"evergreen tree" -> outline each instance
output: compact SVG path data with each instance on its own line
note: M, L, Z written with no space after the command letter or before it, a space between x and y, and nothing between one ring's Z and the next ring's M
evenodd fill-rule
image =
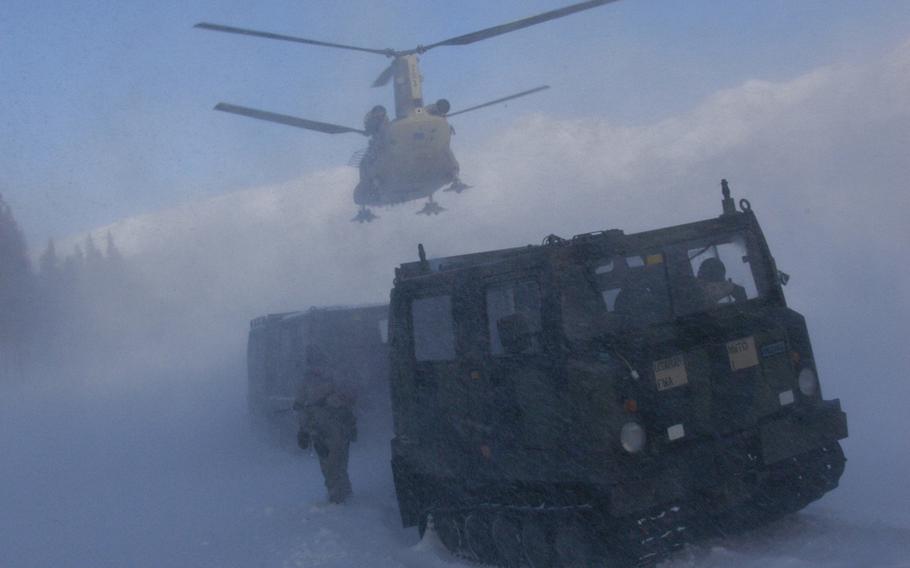
M8 285L10 280L29 274L30 268L24 237L15 219L9 206L0 194L0 271Z
M63 261L63 267L64 279L71 285L75 285L82 277L85 264L85 257L81 245L74 245L73 252Z
M122 255L116 245L112 234L109 230L106 235L106 246L105 257L110 264L117 265L121 265L123 260Z
M60 261L56 253L56 247L53 239L49 239L48 244L45 250L39 258L39 277L42 282L55 282L59 280L60 272Z
M29 331L30 317L34 308L33 286L31 270L24 237L9 207L0 194L0 376L11 374L20 370Z
M38 331L46 344L53 345L59 337L61 320L66 318L71 294L65 283L65 269L60 258L58 257L54 240L49 238L47 247L39 258L37 275L39 299L37 310L37 320L40 326Z
M89 232L85 239L85 258L86 268L93 273L97 273L103 270L104 258L101 252L95 244L92 236Z

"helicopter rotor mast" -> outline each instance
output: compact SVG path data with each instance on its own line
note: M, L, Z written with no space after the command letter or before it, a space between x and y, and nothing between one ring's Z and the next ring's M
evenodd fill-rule
M400 119L408 116L417 109L423 107L422 78L420 73L418 57L417 53L398 55L392 63L393 74L395 78L393 85L396 118Z

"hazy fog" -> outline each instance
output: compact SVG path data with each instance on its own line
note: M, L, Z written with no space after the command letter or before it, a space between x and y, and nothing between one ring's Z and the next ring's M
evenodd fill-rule
M792 307L807 316L826 398L840 398L848 415L851 436L844 443L848 461L841 487L802 515L748 537L696 547L668 562L672 566L799 566L906 565L910 560L910 525L907 446L910 354L904 340L910 317L910 270L907 263L910 162L910 39L873 61L834 62L784 81L752 80L717 92L684 111L645 125L612 124L605 114L563 120L547 114L525 115L476 144L457 140L463 179L476 187L459 196L443 194L438 199L449 210L435 219L415 215L416 203L376 212L382 217L370 226L353 224L349 190L357 180L353 168L327 168L279 186L252 188L126 219L96 230L98 240L110 230L125 258L140 272L147 294L118 313L98 316L130 322L129 342L94 354L83 368L43 370L41 376L0 385L0 566L411 566L459 564L417 544L414 532L399 529L383 443L355 445L352 476L357 494L349 509L327 507L314 459L262 443L247 432L244 411L244 342L249 319L261 314L318 305L385 301L396 264L415 259L421 241L431 257L538 242L549 233L564 235L615 227L632 232L719 215L721 177L729 179L736 199L748 197L762 224L779 267L793 277L785 292ZM81 233L57 244L64 252L85 237Z

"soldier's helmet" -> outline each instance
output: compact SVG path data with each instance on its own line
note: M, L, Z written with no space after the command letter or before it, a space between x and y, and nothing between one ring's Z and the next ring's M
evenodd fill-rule
M726 268L722 261L713 257L705 260L700 264L697 276L699 280L710 282L724 282L726 278Z

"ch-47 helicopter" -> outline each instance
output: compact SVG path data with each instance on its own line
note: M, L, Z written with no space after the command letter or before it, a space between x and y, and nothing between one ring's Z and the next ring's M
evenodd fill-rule
M217 110L330 134L355 133L369 137L369 146L360 156L355 155L354 162L359 168L360 178L353 197L360 209L352 221L369 222L377 218L370 206L385 206L426 198L427 202L418 214L435 215L445 210L432 197L439 188L458 193L469 188L459 177L459 166L450 146L453 130L446 119L456 115L476 110L542 91L550 87L544 85L450 113L450 103L445 98L424 106L418 56L437 47L466 45L613 2L617 0L589 0L496 26L406 50L368 48L209 23L195 24L197 28L304 44L365 52L384 56L393 60L373 83L373 87L383 87L391 81L394 89L395 119L390 120L384 107L378 104L365 115L363 129L310 120L221 102L215 106Z

